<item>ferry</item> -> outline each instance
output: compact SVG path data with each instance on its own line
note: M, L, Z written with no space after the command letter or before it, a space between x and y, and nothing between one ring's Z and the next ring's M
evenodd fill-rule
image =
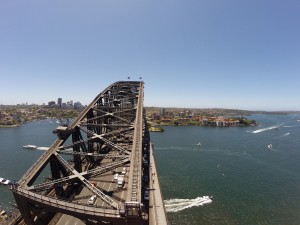
M26 145L24 146L23 147L23 148L28 149L36 149L38 147L34 145Z

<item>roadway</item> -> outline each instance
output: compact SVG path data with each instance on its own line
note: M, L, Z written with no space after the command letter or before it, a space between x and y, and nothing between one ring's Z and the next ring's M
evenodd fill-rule
M110 194L112 199L119 204L125 202L127 195L128 172L125 173L125 182L123 188L118 188L117 182L114 178L114 174L120 174L125 166L127 172L130 165L125 165L113 170L89 179L90 182L97 188L103 192ZM87 205L87 202L92 195L95 195L88 188L84 187L80 193L73 198L72 203L83 205ZM83 225L86 224L79 219L69 215L64 214L59 220L56 224L59 225ZM101 199L102 198L97 197L93 205L95 207L106 208L110 208L111 206ZM100 164L107 164L111 163L112 159L104 159Z

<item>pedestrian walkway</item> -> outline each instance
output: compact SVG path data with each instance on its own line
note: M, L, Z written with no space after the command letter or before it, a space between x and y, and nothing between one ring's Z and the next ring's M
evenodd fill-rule
M153 147L151 143L150 148L150 186L149 184L150 192L150 196L149 209L150 213L149 224L152 225L166 225L168 224L166 216L166 212L164 207L163 198L161 191L155 163L153 153Z

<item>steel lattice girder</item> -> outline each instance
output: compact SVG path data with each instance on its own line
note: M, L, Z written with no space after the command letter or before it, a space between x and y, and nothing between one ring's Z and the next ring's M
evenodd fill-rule
M134 132L136 126L142 126L139 124L133 122L136 121L137 103L142 100L142 96L140 92L141 82L118 82L105 89L102 93L98 95L90 105L73 121L72 125L64 129L58 130L58 134L59 138L50 148L30 169L21 179L19 188L34 192L41 190L54 184L73 180L73 177L81 177L81 181L87 186L91 186L83 176L87 174L92 175L99 174L103 172L101 167L94 170L88 170L55 180L46 184L35 185L31 187L26 185L33 183L48 162L52 155L56 155L60 162L71 169L71 167L67 166L62 157L57 154L69 147L75 148L75 146L85 146L94 143L96 139L102 141L101 145L106 147L107 154L107 158L111 157L110 151L115 151L116 149L119 153L127 155L127 158L121 158L120 165L129 162L129 156L133 143L128 140L133 140ZM76 128L87 133L82 140L63 146L71 134L78 131ZM126 149L118 143L114 143L113 137L116 135L122 136L127 139L123 144L127 146ZM80 151L78 152L74 152L74 155L85 156L84 152ZM103 199L106 199L105 194L100 193ZM116 204L112 204L114 208L116 208ZM97 154L88 156L95 157ZM113 201L107 200L108 204ZM124 127L128 127L124 131ZM114 168L112 164L110 168ZM74 172L74 167L72 171Z

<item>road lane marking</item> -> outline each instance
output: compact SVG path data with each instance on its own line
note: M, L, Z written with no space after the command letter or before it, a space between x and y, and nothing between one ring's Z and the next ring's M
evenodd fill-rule
M112 184L111 182L108 188L108 190L109 192Z

